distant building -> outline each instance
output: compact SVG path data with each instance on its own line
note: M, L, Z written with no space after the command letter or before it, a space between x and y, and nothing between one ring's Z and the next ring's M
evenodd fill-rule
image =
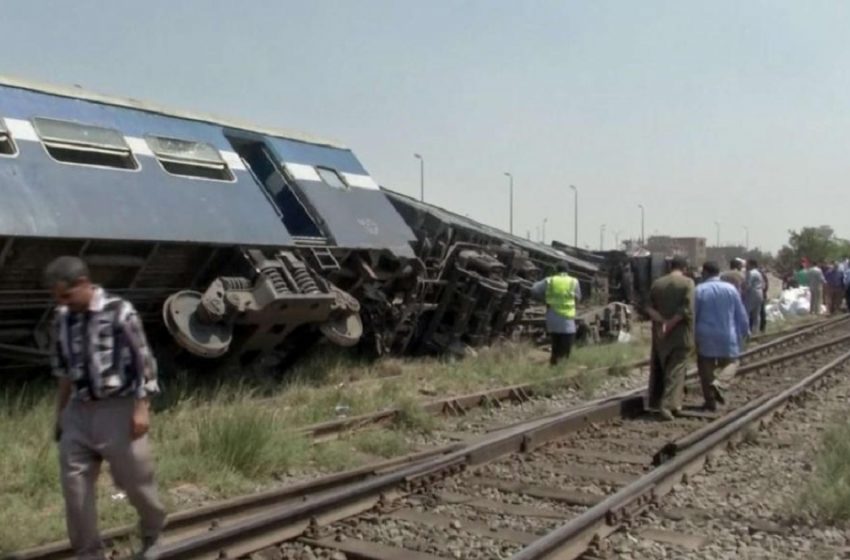
M650 236L647 241L647 249L653 253L663 254L665 257L682 256L686 258L691 266L696 267L701 266L706 260L706 239L702 237L682 237L660 236Z
M765 255L756 249L750 250L741 245L727 245L718 247L714 246L707 248L707 256L708 260L715 261L722 269L726 269L730 260L734 258L743 258L741 259L755 258L762 262Z

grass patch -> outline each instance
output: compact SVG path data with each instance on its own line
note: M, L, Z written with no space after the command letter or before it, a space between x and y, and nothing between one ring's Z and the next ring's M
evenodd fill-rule
M623 375L629 372L628 365L648 357L649 349L649 342L639 337L635 342L604 345L583 346L576 349L571 358L571 363L591 369L598 369L607 368L612 375Z
M322 443L315 446L313 450L313 464L322 471L329 472L338 472L347 469L354 468L362 463L359 459L353 455L351 443L346 440L336 440Z
M605 373L597 370L583 370L574 377L575 385L584 399L589 399L593 398L603 382Z
M273 412L246 402L235 406L231 405L224 413L208 410L198 415L196 422L196 430L198 437L198 449L203 457L225 469L231 469L245 477L267 476L277 470L285 470L291 466L303 464L310 445L306 439L281 430Z
M400 429L419 432L428 434L433 431L437 423L437 419L423 408L421 402L408 396L403 398L397 402L398 413L394 421L394 425Z
M396 431L375 429L357 433L352 438L353 447L360 452L384 458L389 458L407 453L411 449L404 435Z
M815 470L799 499L799 508L821 521L829 523L844 522L850 520L850 419L844 419L828 429L823 435L815 463Z

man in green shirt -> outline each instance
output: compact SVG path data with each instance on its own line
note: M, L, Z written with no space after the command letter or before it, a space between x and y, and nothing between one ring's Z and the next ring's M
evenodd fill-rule
M652 337L652 354L649 387L649 408L658 410L662 419L670 421L681 411L684 389L685 376L693 344L694 315L693 311L694 291L694 282L684 274L687 264L683 257L673 257L670 266L670 272L653 283L650 293L650 304L646 310L653 322Z
M798 287L803 287L808 285L808 275L806 263L802 262L797 268L794 274L794 279Z

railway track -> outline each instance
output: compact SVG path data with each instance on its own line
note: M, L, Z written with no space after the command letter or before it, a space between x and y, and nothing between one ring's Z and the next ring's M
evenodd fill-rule
M835 359L850 340L848 321L842 317L802 328L747 351L724 416L693 411L671 424L660 424L642 415L643 390L632 391L499 429L470 443L451 445L291 487L219 503L171 516L160 558L238 558L260 553L265 558L309 558L342 554L350 558L495 558L518 554L517 558L569 557L540 550L563 550L562 531L576 531L576 520L582 520L580 535L565 537L575 551L587 550L589 527L595 528L591 536L604 533L595 522L585 525L586 518L604 508L603 529L614 530L619 515L631 514L648 503L643 494L629 494L626 506L613 508L606 503L644 478L671 465L704 441L770 402L767 397L811 374L811 364L844 363ZM11 554L16 559L59 559L72 557L65 542ZM126 528L108 533L120 557ZM445 536L457 535L457 543L479 543L479 547L451 548ZM398 529L391 534L382 534L378 528L391 525ZM650 496L659 496L658 485L652 482ZM538 541L540 532L554 531ZM569 446L562 443L570 435Z

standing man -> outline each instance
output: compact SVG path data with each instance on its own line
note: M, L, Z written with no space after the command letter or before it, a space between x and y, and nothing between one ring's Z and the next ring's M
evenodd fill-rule
M835 314L839 311L844 298L844 274L842 269L837 261L832 261L824 275L826 280L828 308L830 314Z
M766 271L760 268L759 271L761 272L763 281L764 281L762 302L760 308L760 332L765 334L767 325L767 317L766 308L768 299L769 281Z
M719 277L719 267L714 262L706 262L703 266L703 276L705 280L695 288L695 332L698 372L705 402L704 406L706 410L713 411L717 409L717 403L724 404L720 382L727 381L733 377L737 366L736 361L740 353L743 341L749 336L749 319L739 293L731 284L721 281Z
M747 272L746 277L745 291L743 300L748 314L750 331L755 332L760 328L761 307L764 300L765 288L765 282L764 277L758 267L758 262L754 259L748 259L746 268Z
M819 315L821 311L821 307L823 302L823 289L826 282L822 269L815 263L806 270L806 278L807 284L810 290L810 313L814 315Z
M845 261L843 271L843 282L845 291L844 295L848 312L850 312L850 263L847 258Z
M796 287L804 287L808 285L808 275L807 271L808 265L808 260L803 258L794 273L794 280L796 284Z
M669 273L653 282L650 292L650 304L645 310L653 321L651 369L649 387L649 409L657 409L662 419L666 421L671 420L681 411L685 377L690 352L693 346L693 308L694 282L683 274L687 265L684 258L677 256L672 259Z
M631 263L627 261L622 264L622 282L624 299L624 303L629 304L633 304L634 294L634 277L632 270Z
M156 364L150 352L139 317L130 302L109 294L91 282L87 265L77 257L60 257L49 264L45 271L46 284L52 290L57 306L52 327L51 356L53 373L59 380L56 426L56 436L59 442L61 480L66 509L66 521L70 542L80 560L101 560L105 558L103 546L97 529L96 484L102 460L107 460L115 484L124 491L140 517L143 552L147 552L155 544L164 525L165 513L158 497L148 436L150 418L148 398L158 392Z
M744 294L745 280L745 276L742 270L744 264L742 260L738 258L732 258L729 263L729 270L720 275L720 279L734 286L742 296Z
M576 332L575 318L577 301L581 298L581 291L578 279L569 275L569 267L565 262L561 262L556 265L556 274L535 283L532 287L532 294L536 299L544 301L547 306L546 319L547 331L550 335L551 345L550 365L555 366L560 359L569 359Z

